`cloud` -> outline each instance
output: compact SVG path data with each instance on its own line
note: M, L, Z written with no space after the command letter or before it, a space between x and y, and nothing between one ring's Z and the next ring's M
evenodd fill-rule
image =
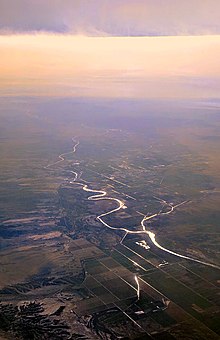
M211 34L220 34L220 22L219 18L220 8L220 0L187 0L183 1L171 0L62 0L0 0L0 29L1 33L8 32L25 32L42 31L60 33L71 33L76 34L81 33L89 35L136 36L190 35Z

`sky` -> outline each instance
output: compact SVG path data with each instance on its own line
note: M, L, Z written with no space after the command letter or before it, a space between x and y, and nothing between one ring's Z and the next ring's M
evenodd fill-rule
M156 98L180 99L191 98L218 98L220 93L220 0L212 0L71 0L0 0L0 95L8 95L89 96L95 97Z
M0 0L0 29L2 33L9 31L16 32L45 31L57 33L67 33L93 35L128 36L189 35L214 34L220 34L220 0L109 0Z

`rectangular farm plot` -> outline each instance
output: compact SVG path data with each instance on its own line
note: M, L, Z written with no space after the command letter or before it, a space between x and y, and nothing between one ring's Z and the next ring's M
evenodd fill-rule
M220 287L218 287L214 284L207 280L203 278L198 274L196 274L191 270L190 270L181 264L177 264L175 265L170 266L166 266L162 269L165 271L169 274L176 278L183 283L194 290L201 295L213 303L217 305L220 305Z
M136 295L136 290L134 289L124 281L122 280L118 277L114 278L116 279L113 279L103 282L103 284L109 291L120 299L125 299L133 297Z
M157 271L150 274L150 273L143 276L142 275L142 279L151 285L152 285L157 289L169 299L173 301L180 306L185 310L196 318L201 319L201 314L207 309L213 306L213 304L201 296L170 276L160 271Z
M155 314L151 315L151 318L161 325L165 327L169 327L170 326L176 324L176 320L169 315L165 310L163 313L153 313Z
M108 257L101 259L100 262L101 263L105 266L110 270L112 269L113 270L118 267L121 267L121 265L111 257Z
M84 284L84 285L89 291L91 293L95 296L99 298L104 304L106 304L114 302L118 300L118 297L112 294L109 290L104 287L104 285L93 277L92 276L88 276L85 281Z
M107 272L108 271L109 271L107 267L102 264L99 260L95 259L88 259L90 260L86 260L85 265L85 269L87 273L91 275L95 275Z
M115 250L114 250L111 255L114 260L118 262L118 263L132 272L136 272L137 271L139 267L135 266L134 265L131 260L127 258L122 254ZM143 275L145 272L146 271L143 271Z
M131 286L124 278L117 274L117 275L112 271L107 271L107 272L96 275L93 276L93 279L97 281L119 300L121 299L125 299L130 298L136 295L136 289ZM129 279L129 280L134 282L132 275L133 277L132 273ZM122 269L122 274L123 272L123 267Z
M97 313L109 308L113 307L115 305L109 304L111 305L108 305L104 303L97 297L95 296L88 299L84 300L81 301L76 304L76 311L77 315L90 315L94 313Z
M190 262L186 262L185 261L184 266L192 271L196 274L200 276L206 280L214 284L220 288L220 270L206 266L195 263Z
M118 245L115 249L121 254L125 257L127 258L127 260L131 261L132 264L133 262L133 266L137 266L140 265L139 269L140 268L141 268L145 271L147 271L151 269L155 269L153 268L155 267L144 258L142 257L137 253L136 254L131 250L133 249L128 249L127 247L122 245ZM138 265L136 265L137 263Z
M86 262L85 266L87 275L86 279L83 284L90 292L101 299L105 303L109 303L121 300L122 299L127 299L136 296L136 290L135 285L134 275L125 268L121 266L114 270L117 272L115 274L113 270L109 270L98 260L93 259Z

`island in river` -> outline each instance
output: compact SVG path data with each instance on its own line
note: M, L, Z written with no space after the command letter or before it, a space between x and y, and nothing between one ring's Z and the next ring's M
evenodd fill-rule
M29 338L34 335L36 339L43 336L47 339L190 339L218 339L220 334L219 323L219 285L220 281L219 260L219 238L220 164L218 156L220 135L218 110L209 110L208 102L201 103L200 111L193 109L194 102L190 103L190 110L181 103L175 104L138 100L131 100L24 98L22 102L16 97L8 103L7 98L2 98L0 155L1 159L1 193L0 197L1 213L1 240L0 313L1 335L3 339Z

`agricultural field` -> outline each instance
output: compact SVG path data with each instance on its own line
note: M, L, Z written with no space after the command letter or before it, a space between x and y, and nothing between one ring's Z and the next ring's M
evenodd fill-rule
M1 233L0 320L4 320L0 335L9 339L12 333L16 340L19 336L19 325L34 315L45 324L45 329L54 335L62 334L63 339L73 338L102 339L211 339L220 339L220 301L219 204L220 200L219 163L215 161L218 139L209 139L210 134L217 134L216 126L220 123L216 116L207 124L207 116L194 117L167 115L158 112L154 115L144 114L148 107L148 103L120 103L122 110L140 108L139 121L134 120L132 115L125 120L122 114L116 126L114 118L118 103L101 101L75 102L31 99L25 104L33 114L24 113L24 103L16 103L16 97L11 108L7 108L7 101L3 101L5 111L1 112L3 126L0 147L0 155L3 166L0 176ZM88 114L88 105L94 114L92 119L85 120ZM193 123L197 125L196 134L191 135ZM102 109L107 116L106 120L97 112ZM37 320L35 325L27 323L27 327L38 328ZM65 112L65 117L59 113L61 106ZM27 125L21 124L21 116Z

